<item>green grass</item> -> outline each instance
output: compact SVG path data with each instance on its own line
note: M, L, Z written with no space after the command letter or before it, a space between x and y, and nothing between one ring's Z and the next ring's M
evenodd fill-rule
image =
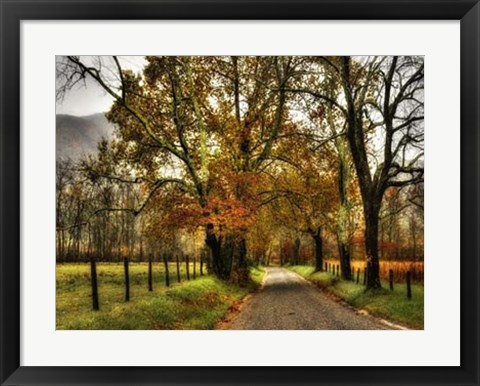
M250 277L255 287L257 288L261 285L265 275L265 270L261 267L251 267L250 270Z
M165 287L165 275L163 263L154 263L153 274L153 292L148 291L147 277L148 267L147 263L130 263L130 302L124 302L124 280L123 265L119 263L97 263L100 311L93 311L91 305L90 264L78 264L58 264L56 271L56 328L63 330L107 330L134 329L139 330L162 329L213 329L218 321L225 316L230 308L247 294L257 288L263 277L265 271L260 268L251 268L252 279L247 287L243 288L224 282L211 275L200 276L197 263L197 278L193 280L193 263L190 268L191 280L187 281L184 265L181 272L181 283L177 283L176 274L176 267L174 263L169 265L171 287Z
M394 283L394 291L390 291L388 287L388 283L382 282L382 289L371 291L366 291L363 285L348 281L342 280L326 272L314 272L314 268L310 266L292 266L288 268L310 281L314 283L321 288L331 292L355 307L365 309L370 313L401 324L413 329L423 329L424 323L424 289L423 285L417 284L412 284L412 299L407 299L406 292L406 284Z

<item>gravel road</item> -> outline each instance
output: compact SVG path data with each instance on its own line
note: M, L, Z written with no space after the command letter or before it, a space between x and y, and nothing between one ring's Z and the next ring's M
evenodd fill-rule
M329 297L314 286L296 274L284 268L267 268L266 277L264 287L244 304L240 312L225 328L233 330L314 330L318 329L341 330L366 330L389 329L393 328L368 315L359 314L353 309L347 307Z

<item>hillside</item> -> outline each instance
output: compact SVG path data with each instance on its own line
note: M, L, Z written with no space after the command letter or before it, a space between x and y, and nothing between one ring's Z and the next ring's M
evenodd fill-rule
M78 117L80 116L64 115L60 114L56 116L56 159L69 158L76 160L82 156L88 154L93 154L96 150L98 141L103 137L107 138L111 138L113 134L113 125L107 121L103 113L98 113L93 115Z

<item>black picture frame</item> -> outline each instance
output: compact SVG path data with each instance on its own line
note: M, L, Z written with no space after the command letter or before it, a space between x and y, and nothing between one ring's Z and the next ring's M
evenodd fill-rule
M309 384L328 385L427 385L479 385L479 242L479 171L480 13L480 6L477 0L232 0L127 0L119 2L103 0L94 2L86 0L59 1L45 0L26 1L0 0L1 23L0 166L0 254L1 315L0 338L0 385L154 385L305 385ZM461 24L461 366L455 367L185 367L20 367L20 167L20 21L25 20L111 20L183 19L266 19L299 20L310 19L377 20L460 20Z

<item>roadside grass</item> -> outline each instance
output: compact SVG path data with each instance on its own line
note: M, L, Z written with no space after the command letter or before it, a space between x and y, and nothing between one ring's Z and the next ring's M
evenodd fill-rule
M250 270L250 277L253 283L255 288L254 289L259 287L262 283L266 273L263 267L251 267Z
M224 317L232 306L250 292L257 288L263 279L264 272L263 268L251 268L251 280L247 287L242 288L222 281L211 275L200 276L197 263L197 278L193 280L193 264L190 268L190 281L186 281L186 272L183 264L181 275L182 282L177 283L175 263L169 265L171 287L166 287L163 263L155 263L153 269L153 291L149 293L147 281L148 263L130 263L130 302L124 302L124 276L122 263L97 263L100 311L92 311L91 304L90 271L89 263L73 263L57 264L56 271L56 328L60 330L140 330L163 329L212 329L220 319Z
M408 299L406 295L406 284L394 283L394 291L390 291L388 287L388 282L382 281L382 289L371 291L365 291L365 286L349 281L343 280L326 272L314 272L314 268L310 266L290 266L289 269L315 284L319 287L336 295L355 307L367 310L369 313L406 326L412 329L424 329L424 286L420 284L412 284L412 299Z

